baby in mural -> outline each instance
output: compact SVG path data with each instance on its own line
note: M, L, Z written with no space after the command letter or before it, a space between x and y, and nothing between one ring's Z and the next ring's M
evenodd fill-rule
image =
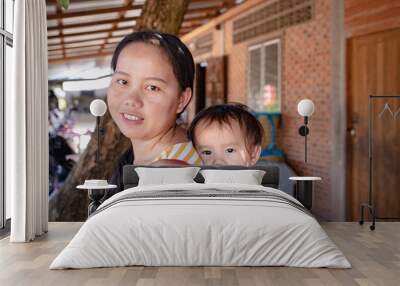
M250 166L255 164L258 160L260 156L263 136L263 128L259 121L250 113L247 106L239 103L231 103L229 104L215 105L203 110L196 115L191 124L188 130L188 136L192 141L204 164L207 165L239 165Z

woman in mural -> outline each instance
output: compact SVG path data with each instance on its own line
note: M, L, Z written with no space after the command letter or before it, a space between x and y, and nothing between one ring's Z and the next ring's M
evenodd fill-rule
M132 148L123 155L112 177L111 182L120 186L122 185L122 168L124 164L147 165L201 164L200 158L186 134L186 130L176 123L177 119L187 106L192 96L194 73L194 63L192 55L186 46L176 37L169 34L154 32L135 32L125 37L118 45L113 55L111 65L114 72L108 91L107 98L110 113L114 121L122 133L132 141Z

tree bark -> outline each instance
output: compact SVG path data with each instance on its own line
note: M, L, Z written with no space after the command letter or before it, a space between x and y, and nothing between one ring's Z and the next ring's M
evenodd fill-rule
M123 135L113 121L108 111L102 119L99 126L104 130L104 134L100 140L100 156L98 164L95 161L97 146L96 134L97 129L93 134L85 150L65 181L61 189L51 197L49 204L49 221L82 221L86 220L87 216L88 196L86 191L76 189L77 185L83 184L86 179L109 179L121 155L129 148L131 144L130 140ZM136 25L134 30L154 30L176 34L178 33L189 2L189 0L147 0L143 7L141 16Z
M169 33L177 35L181 26L188 5L190 1L188 0L147 0L144 5L141 16L138 20L135 28L138 30L156 30L156 31Z

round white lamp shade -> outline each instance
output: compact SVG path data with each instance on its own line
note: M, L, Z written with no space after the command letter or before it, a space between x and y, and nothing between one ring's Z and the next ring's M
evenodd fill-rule
M299 114L304 117L308 117L312 115L314 111L314 103L310 100L308 99L304 99L299 102L297 107L298 111Z
M90 105L90 111L92 115L97 116L102 116L106 113L107 109L106 103L102 100L100 99L96 99L92 101Z

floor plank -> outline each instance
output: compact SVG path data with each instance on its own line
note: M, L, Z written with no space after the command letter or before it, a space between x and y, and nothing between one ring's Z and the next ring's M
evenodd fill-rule
M68 286L77 285L125 285L148 286L178 286L183 285L206 286L224 285L232 286L297 285L315 286L320 285L388 286L393 285L399 285L398 274L400 270L400 222L379 222L375 231L370 231L367 225L361 226L353 222L322 223L323 227L330 237L343 252L352 264L353 269L315 269L279 267L128 267L75 270L56 270L50 271L48 267L57 254L64 248L80 227L82 223L64 223L58 222L49 224L49 233L30 243L10 243L8 238L0 239L0 285L4 286L31 285L64 285Z

